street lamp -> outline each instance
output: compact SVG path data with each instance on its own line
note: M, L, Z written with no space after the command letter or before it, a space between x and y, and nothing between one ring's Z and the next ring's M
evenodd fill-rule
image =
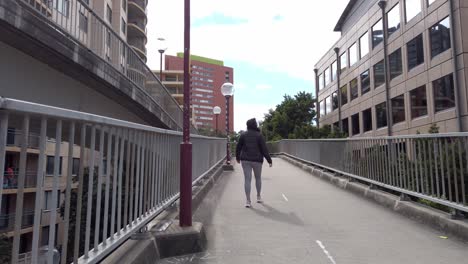
M213 109L213 113L215 116L216 120L216 124L215 133L218 134L218 119L219 115L221 112L221 108L219 106L215 106Z
M158 42L159 49L158 50L160 54L160 81L162 81L162 62L163 54L167 49L166 42L165 44L165 39L160 37L161 38L157 38Z
M234 87L232 83L224 83L221 87L221 92L226 99L226 127L227 141L226 164L225 169L228 170L232 170L233 168L230 161L231 161L230 153L229 122L229 108L230 98L233 96L234 92Z
M184 0L184 61L183 59L184 75L183 116L183 141L180 146L180 191L179 225L182 227L187 227L192 226L192 145L190 141L190 64L190 0Z

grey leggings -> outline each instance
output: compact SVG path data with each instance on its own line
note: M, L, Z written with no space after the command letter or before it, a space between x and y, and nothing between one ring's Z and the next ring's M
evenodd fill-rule
M262 185L261 181L262 163L258 162L244 161L241 162L244 173L244 177L245 181L244 184L247 201L250 201L251 184L252 174L252 169L253 171L255 176L257 195L259 196L261 193L261 185Z

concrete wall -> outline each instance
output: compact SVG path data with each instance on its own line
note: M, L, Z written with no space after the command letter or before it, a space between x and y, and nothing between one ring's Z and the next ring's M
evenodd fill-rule
M60 107L90 113L127 120L132 122L145 123L144 121L121 105L109 98L108 98L89 87L35 59L19 51L12 47L0 42L0 84L0 96L28 101Z

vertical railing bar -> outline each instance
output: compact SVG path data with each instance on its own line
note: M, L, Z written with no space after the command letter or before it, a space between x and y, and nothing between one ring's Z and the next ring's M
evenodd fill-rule
M83 197L84 177L84 165L86 142L86 124L82 122L81 126L80 143L80 162L79 173L78 194L77 201L76 222L75 229L74 252L74 257L73 263L78 263L79 251L80 243L81 221L82 201Z
M95 159L96 145L95 147L96 139L96 125L92 125L91 130L91 136L90 155L89 159L88 180L88 191L87 204L86 223L85 240L84 257L87 258L89 257L89 254L91 230L92 206L93 198L93 185L94 177L95 163Z
M29 131L30 119L29 115L25 115L23 118L22 133L20 159L20 169L18 179L17 187L16 206L14 228L14 233L12 249L12 263L18 263L20 240L21 235L20 231L22 227L23 205L24 193L24 188L25 176L27 157L27 150L29 143ZM4 168L0 168L0 170L4 170Z
M98 173L97 192L96 211L94 239L94 250L98 252L99 246L98 248L99 242L99 234L101 230L100 227L101 216L102 198L102 190L103 168L103 157L105 153L105 134L104 127L101 127L99 133L99 139L98 168ZM105 237L102 238L105 240Z
M163 135L159 134L157 136L157 144L158 172L158 178L157 182L158 190L158 206L161 205L161 204L163 200L163 184L162 161L162 157L161 157L163 152L162 149L162 136Z
M444 138L445 144L445 159L447 171L447 180L448 196L449 194L448 199L449 201L453 201L452 198L452 192L451 177L451 173L449 157L449 142L447 138Z
M152 170L152 202L151 204L154 211L156 208L156 203L157 199L156 194L157 175L156 171L157 167L156 160L156 151L155 153L156 147L156 135L154 132L152 135L151 154L152 152L152 165L153 163Z
M136 170L135 161L137 153L136 154L137 148L137 135L139 134L135 130L132 134L132 139L131 137L132 143L132 147L131 145L132 150L131 157L131 169L130 182L129 193L130 191L129 198L129 225L132 226L133 224L133 216L134 196L134 189L135 189L134 185L134 181L136 181L135 170Z
M396 145L396 156L397 172L396 176L397 176L396 182L396 186L401 188L402 186L402 169L401 158L400 160L402 150L401 149L401 140L397 140Z
M59 189L58 182L59 173L61 173L60 168L61 139L62 129L62 120L56 120L56 141L55 146L54 167L54 171L52 191L52 208L50 212L49 227L49 244L48 255L47 260L48 258L48 263L52 263L53 259L53 250L55 247L55 239L57 215L58 193Z
M112 197L111 214L111 218L110 235L112 241L114 239L115 231L116 214L117 186L118 168L119 154L119 150L120 146L119 143L119 138L121 134L121 129L117 128L115 133L114 148L114 157L113 161L114 163L112 177Z
M421 158L422 154L421 152L420 142L419 140L416 140L416 157L417 161L416 168L416 191L419 192L423 192L421 191L422 187L422 156ZM421 182L420 184L420 180L421 178Z
M445 170L443 152L443 140L441 139L440 138L439 142L440 164L441 162L441 175L442 191L442 195L443 199L447 199L447 197L445 185Z
M127 136L126 158L125 161L126 165L125 182L125 192L124 196L125 196L124 206L124 210L123 223L124 229L126 229L128 225L128 218L129 196L128 198L130 185L129 184L130 176L131 152L132 146L131 139L133 130L127 130L126 136Z
M461 201L464 205L465 203L466 198L465 195L465 190L464 177L465 173L464 169L463 156L462 143L461 143L464 139L465 138L461 138L457 140L458 150L458 154L459 152L458 158L460 169L460 174L459 172L460 177ZM459 197L458 194L457 197ZM459 202L458 199L457 202Z
M4 182L4 172L5 165L6 149L7 141L8 129L9 117L8 113L4 111L0 111L0 183ZM2 206L3 184L0 184L0 208L2 208Z
M421 178L422 182L424 179L425 190L421 193L428 194L429 194L429 190L428 173L429 173L427 164L428 160L427 153L427 148L426 146L428 142L425 139L423 142L422 140L423 150L423 163L422 163L424 168L423 173L424 174L422 180Z
M106 162L105 167L106 165L105 182L105 198L104 211L103 234L103 244L106 245L107 243L107 239L109 236L109 232L108 221L109 215L110 193L110 185L111 181L110 177L111 171L112 146L112 140L113 136L114 128L110 127L107 130L107 141Z
M137 153L136 172L135 192L135 196L134 215L134 219L135 221L139 218L138 211L139 206L138 201L139 203L138 197L140 190L139 186L140 182L141 166L141 161L142 141L142 134L143 133L139 132L137 138Z
M36 264L38 259L38 253L40 233L40 228L42 215L43 195L43 182L44 174L45 156L47 129L47 119L44 115L41 119L41 127L39 147L38 167L36 179L36 191L34 223L33 229L32 252L31 258L32 260L32 264ZM66 252L66 243L64 243L64 252ZM5 167L2 164L0 167L1 168ZM5 158L0 157L1 161ZM4 181L0 179L0 183ZM3 126L2 129L3 132ZM3 146L3 144L0 145ZM0 195L1 198L1 192Z
M465 175L462 175L462 193L463 205L467 205L466 200L467 197L465 185ZM466 161L466 172L468 175L468 138L464 137L464 139L465 145L464 143L465 148L464 149ZM462 161L461 162L462 164Z
M430 188L431 190L429 195L434 196L435 191L434 190L434 180L433 161L433 149L431 149L431 146L433 146L433 139L429 139L428 142L428 158L429 168L430 184Z
M142 150L141 148L142 154L141 160L140 167L141 165L140 176L140 185L139 200L139 204L138 217L140 221L143 215L143 196L144 192L145 166L145 159L146 155L145 155L147 140L146 134L147 133L143 132L142 137Z
M451 142L452 161L453 171L453 175L454 187L455 197L454 201L457 203L459 203L459 192L458 188L457 171L456 161L455 148L455 143L459 140L454 138L453 140L455 141Z
M68 233L70 217L71 195L71 188L72 182L74 150L75 140L74 142L75 134L75 122L71 122L69 125L68 156L68 160L67 162L68 166L66 183L65 204L65 211L63 232L61 262L62 263L66 263L67 255Z
M439 173L439 168L438 164L439 152L440 146L439 148L440 143L438 138L435 138L433 142L434 154L434 167L436 179L435 183L436 187L437 197L440 198L440 190Z
M123 159L125 152L124 153L125 145L125 137L129 131L125 131L121 130L120 137L121 135L120 144L120 152L118 177L118 181L117 206L117 226L116 230L119 235L121 234L122 225L121 227L122 217L122 184L124 157Z

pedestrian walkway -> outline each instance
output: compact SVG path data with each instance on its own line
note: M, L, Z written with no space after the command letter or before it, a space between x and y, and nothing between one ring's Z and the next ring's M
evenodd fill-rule
M263 192L264 204L253 203L253 208L248 209L244 207L243 176L241 167L237 164L234 172L224 174L207 196L195 214L194 220L203 222L206 229L208 244L207 251L199 254L166 259L158 263L230 264L261 263L356 264L459 264L468 263L468 244L451 238L446 239L439 237L445 235L417 222L399 215L394 212L334 186L299 169L278 158L273 160L274 168L268 168L268 164L264 164L263 173ZM256 194L253 180L252 185L252 194L253 202Z

